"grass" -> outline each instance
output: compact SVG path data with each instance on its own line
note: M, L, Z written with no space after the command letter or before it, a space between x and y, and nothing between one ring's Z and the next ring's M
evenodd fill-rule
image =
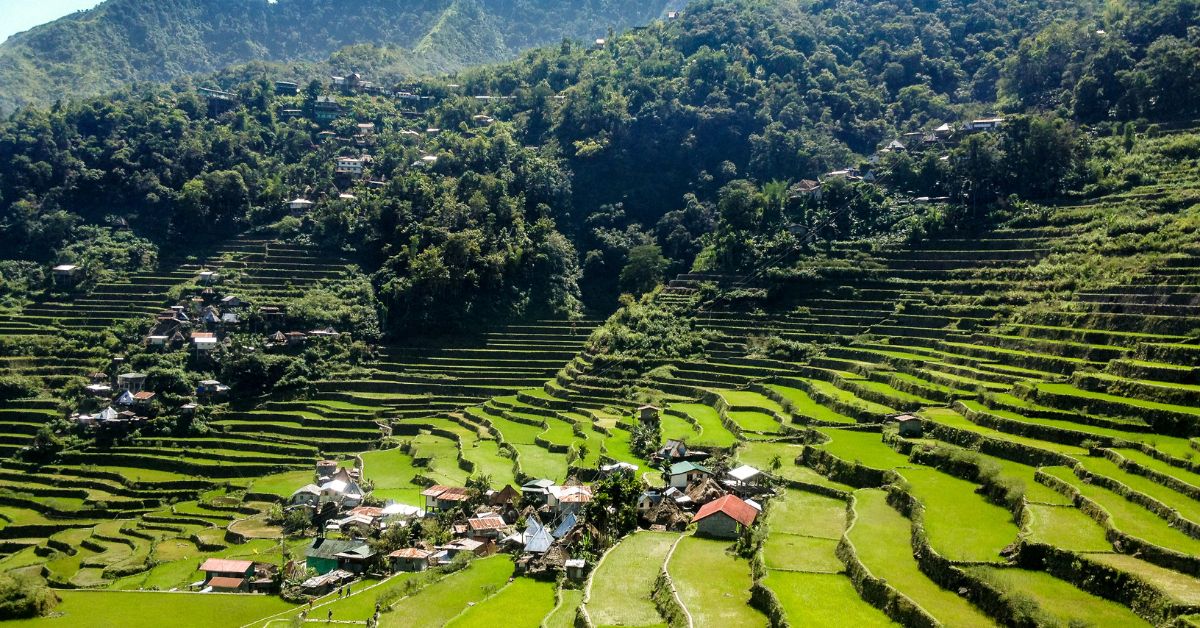
M536 626L555 608L555 583L521 577L514 580L487 599L470 607L445 625L460 628L489 628L499 623L515 626Z
M892 586L911 599L944 625L951 628L970 628L996 625L989 618L966 600L951 592L941 588L921 572L912 554L910 542L911 522L886 503L886 492L876 489L865 489L856 492L855 510L857 518L847 534L855 547L860 560L874 576L885 580Z
M750 391L722 389L712 391L724 398L728 404L733 406L757 408L769 411L773 411L782 415L786 414L784 408L777 402L758 392Z
M682 603L691 615L696 626L766 626L767 618L749 605L749 590L752 583L749 563L727 552L728 542L687 536L680 543L668 564L668 569Z
M700 434L692 445L703 445L722 448L732 446L738 439L723 425L719 413L714 409L706 405L691 403L674 403L669 407L689 416L696 421L700 429Z
M834 555L838 540L819 538L787 533L771 530L763 548L765 564L770 569L775 570L796 571L833 574L842 572L844 567L840 560Z
M1035 602L1044 613L1064 624L1071 625L1090 625L1110 627L1137 627L1150 625L1125 606L1087 593L1062 580L1043 572L1022 569L976 566L965 569L968 573L1007 592Z
M574 628L575 618L579 607L582 603L583 591L576 589L560 589L558 593L559 603L552 612L548 614L542 624L546 628Z
M1128 460L1148 469L1170 476L1190 486L1200 488L1200 474L1168 464L1139 450L1131 449L1117 449L1117 453ZM1193 455L1200 453L1193 451Z
M847 506L844 501L804 491L786 490L782 499L772 500L768 512L767 522L772 533L779 532L836 540L841 537L846 525Z
M663 626L663 621L650 598L654 584L668 552L679 536L671 533L649 532L639 532L624 539L611 550L591 575L590 590L586 608L596 626Z
M882 442L881 435L876 432L865 432L832 428L819 428L816 430L832 440L819 446L837 457L847 461L858 462L869 467L879 469L892 469L910 464L907 457L897 452Z
M1200 579L1155 565L1130 555L1108 553L1110 554L1088 554L1085 558L1135 575L1157 588L1182 605L1191 606L1200 606Z
M1127 405L1138 408L1153 410L1158 410L1200 416L1200 408L1158 402L1131 397L1125 397L1081 389L1069 384L1042 382L1037 385L1038 392L1069 396Z
M1079 447L1035 439L1008 433L975 424L953 410L942 408L922 409L921 415L940 424L974 433L997 440L1010 442L1069 455L1078 456L1087 455L1087 450Z
M1113 526L1122 532L1160 546L1193 555L1200 554L1200 540L1195 539L1168 525L1165 521L1143 508L1106 489L1081 481L1071 470L1064 467L1051 467L1043 469L1047 474L1064 481L1073 486L1086 497L1099 504L1110 516L1110 521Z
M1143 476L1127 472L1107 458L1088 457L1079 459L1080 465L1087 471L1119 481L1135 491L1142 493L1177 511L1180 516L1193 522L1200 522L1200 502Z
M771 433L778 432L780 428L780 424L770 415L762 412L752 411L729 411L727 414L730 420L743 430L754 432L762 432Z
M1057 506L1029 503L1026 509L1028 514L1025 524L1028 539L1033 542L1051 545L1067 551L1084 552L1101 552L1112 551L1112 545L1106 538L1104 528L1077 508L1070 506Z
M835 628L846 626L865 628L896 626L883 612L869 605L859 597L850 580L843 575L776 571L770 571L763 582L775 593L790 625Z
M255 480L251 483L249 490L253 492L271 494L286 497L290 497L295 490L315 481L314 471L293 471L263 477Z
M952 561L1000 561L999 552L1017 539L1019 531L1008 510L987 501L975 492L978 485L927 467L904 469L901 473L910 484L910 491L925 507L925 527L932 547Z
M275 596L257 595L138 592L111 592L67 590L56 592L62 600L55 610L57 616L5 622L11 626L57 627L120 626L124 628L154 628L164 625L165 618L169 618L169 625L184 628L222 628L242 625L262 617L288 610L294 606Z
M424 588L399 602L390 611L381 615L380 626L441 626L469 607L486 599L503 585L513 573L513 564L508 556L494 556L472 562L468 567Z
M803 390L777 385L768 385L769 388L784 397L791 405L792 415L808 418L815 421L820 421L828 423L855 424L856 421L816 402Z

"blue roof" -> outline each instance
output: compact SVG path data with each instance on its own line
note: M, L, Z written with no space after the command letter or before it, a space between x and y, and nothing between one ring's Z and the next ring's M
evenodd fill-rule
M577 523L577 518L573 512L569 512L551 535L555 538L560 538L564 536L574 528Z

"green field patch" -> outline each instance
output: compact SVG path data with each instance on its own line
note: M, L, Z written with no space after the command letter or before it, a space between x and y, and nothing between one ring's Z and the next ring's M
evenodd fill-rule
M596 626L662 626L664 622L651 599L654 585L670 548L679 538L678 534L658 532L639 532L625 538L607 553L590 578L586 608Z
M987 501L975 492L978 485L927 467L903 469L901 473L909 483L911 492L925 507L925 527L932 547L951 561L1001 561L1000 551L1017 539L1019 531L1008 510Z
M1200 474L1166 463L1139 450L1131 449L1116 449L1117 453L1128 460L1148 469L1171 477L1177 480L1200 490Z
M793 626L840 628L846 626L865 628L896 626L883 612L869 605L860 598L849 578L842 575L777 571L770 571L763 583L774 592L782 607L789 624Z
M557 606L546 617L542 624L543 628L574 628L576 616L579 608L582 603L583 591L576 589L559 589L558 594L559 600Z
M776 442L743 442L737 451L738 461L787 479L852 492L852 487L828 479L808 467L797 465L794 460L801 454L805 446L796 443ZM779 466L775 467L776 460Z
M842 500L803 491L786 490L782 498L773 500L768 510L767 520L771 533L779 532L835 540L841 538L847 521L847 504Z
M821 573L841 573L845 567L835 555L837 540L796 535L771 530L763 548L765 564L769 569Z
M1086 455L1087 450L1079 447L1057 443L1011 434L975 424L953 410L946 408L927 408L920 411L921 415L939 424L988 437L997 440L1010 442L1036 448L1074 456Z
M1137 557L1125 554L1106 553L1104 554L1085 554L1086 560L1094 561L1137 576L1161 591L1181 605L1192 606L1200 606L1200 579L1150 563Z
M765 411L773 411L782 415L786 415L784 408L777 402L758 392L743 390L719 389L714 389L713 392L724 398L729 405L739 407L744 407L759 408Z
M1200 502L1160 484L1144 476L1131 473L1120 468L1117 464L1106 458L1092 457L1081 457L1078 462L1086 471L1116 480L1133 490L1148 496L1177 511L1180 516L1194 523L1200 523Z
M894 450L882 441L881 433L831 428L818 428L816 430L831 440L818 446L835 456L849 462L857 462L874 469L892 469L910 465L908 458Z
M781 426L771 415L760 412L752 411L728 411L727 415L731 421L743 430L753 432L759 432L774 433L779 431Z
M1138 627L1151 625L1125 606L1087 593L1066 582L1044 572L1012 568L999 568L984 566L973 566L966 569L968 573L998 588L1010 596L1033 601L1044 614L1066 625L1088 625L1110 627Z
M723 448L732 446L737 440L736 436L725 427L721 420L719 413L713 408L707 405L691 403L672 403L670 408L686 414L697 422L700 429L700 434L692 445L704 445Z
M225 628L242 625L268 615L284 611L294 606L276 596L258 595L147 592L118 592L65 590L57 592L62 601L55 609L55 616L7 622L12 626L47 627L119 626L126 628L157 628L164 625L166 618L171 626L183 628Z
M800 416L816 421L851 425L857 423L854 419L843 415L831 409L816 402L804 390L771 384L766 386L776 392L789 402L793 416Z
M886 492L876 489L865 489L856 492L855 521L847 534L854 546L859 558L874 577L882 579L915 602L945 626L956 628L970 628L996 625L993 621L963 598L950 591L941 588L920 571L911 549L911 522L886 503Z
M509 556L495 556L474 561L465 569L450 575L401 600L380 617L380 626L410 627L415 626L440 626L472 605L483 601L502 587L513 573L513 565Z
M491 628L500 623L513 626L536 626L555 608L555 583L519 577L485 600L469 608L445 625L460 628Z
M749 605L749 591L752 581L749 563L728 552L729 542L695 537L686 537L680 541L668 564L668 570L683 605L691 615L696 626L735 626L742 627L767 625L767 618Z
M1065 467L1049 467L1042 469L1045 473L1065 482L1080 491L1083 496L1096 502L1109 514L1112 525L1122 532L1160 546L1189 554L1200 554L1200 540L1195 539L1170 526L1163 520L1144 508L1107 489L1084 482L1075 475L1072 470Z
M1101 525L1078 509L1072 506L1061 506L1030 503L1026 507L1026 520L1024 525L1028 540L1037 543L1044 543L1067 551L1084 552L1099 552L1112 551L1112 544L1107 540L1105 530Z
M262 477L255 480L249 485L249 490L253 492L271 494L289 498L295 490L315 481L315 471L292 471Z

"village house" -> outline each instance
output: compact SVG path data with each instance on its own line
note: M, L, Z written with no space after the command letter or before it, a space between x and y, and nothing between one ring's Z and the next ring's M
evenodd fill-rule
M487 495L488 499L488 504L492 506L511 506L519 501L521 494L514 487L506 484L501 490L489 490Z
M673 462L688 459L692 455L687 446L683 441L675 440L667 440L665 444L656 452L652 456L652 460L656 462L666 461Z
M717 538L736 538L746 529L752 526L758 514L759 510L752 505L734 495L726 495L702 506L691 521L697 524L697 534Z
M549 489L556 484L553 480L543 478L530 481L521 486L521 490L522 496L531 500L539 505L545 505L549 497Z
M77 265L71 264L62 264L52 268L53 281L56 287L65 288L73 287L78 281L82 270Z
M552 535L535 515L527 518L526 527L522 534L521 542L525 552L532 553L546 553L555 540Z
M489 540L498 541L507 536L507 531L508 527L503 518L496 514L492 513L485 514L474 517L467 520L469 537L478 540Z
M379 523L380 527L384 529L396 525L407 525L410 520L417 518L421 518L425 516L424 511L419 508L405 504L393 503L388 503L382 508Z
M902 414L891 418L897 423L899 436L906 438L921 438L923 435L923 425L921 419L911 414Z
M991 131L999 129L1004 123L1006 119L1003 117L992 117L972 120L965 125L964 130L972 132Z
M332 479L338 468L338 461L327 459L318 461L315 466L315 471L317 482L324 482Z
M578 513L594 498L591 487L577 484L575 485L553 486L549 487L548 492L547 506L560 515L567 513Z
M207 354L218 346L218 342L215 333L209 332L192 332L192 339L193 345L197 353Z
M672 465L668 473L670 486L679 489L686 489L689 485L711 476L712 472L706 468L689 461L682 461Z
M354 176L361 176L364 171L365 163L364 159L351 157L338 157L336 160L335 173L340 174Z
M488 556L495 552L496 546L492 541L481 541L468 538L458 538L447 544L435 547L436 552L431 556L431 561L438 564L444 564L450 562L460 553L468 553L477 557Z
M340 479L332 479L320 486L320 500L322 504L331 502L336 504L341 509L348 509L353 508L361 504L363 497L363 491L355 481Z
M306 212L314 206L313 201L299 197L287 202L287 207L293 215L300 215Z
M203 584L204 589L216 592L245 592L249 590L249 584L254 575L254 565L253 561L210 558L199 566L199 570L205 573Z
M580 582L586 578L586 561L583 559L567 559L564 564L566 577L570 580Z
M151 407L153 400L156 396L156 393L148 391L141 391L132 395L132 405L137 408L144 410L148 409Z
M298 332L294 331L285 333L284 335L286 339L286 345L290 347L299 347L304 345L307 337L303 332Z
M435 513L455 508L467 500L467 489L459 487L453 487L441 485L434 485L427 488L421 493L425 500L425 509L427 513Z
M275 94L282 95L293 96L298 94L299 88L298 84L295 82L287 81L283 81L275 81Z
M314 105L314 114L317 121L326 123L334 120L341 115L341 107L334 97L322 95L318 97Z
M366 571L375 553L363 540L336 540L318 536L306 550L305 557L306 566L317 571L319 575L339 569L358 574Z
M319 507L321 500L321 487L315 484L309 484L300 488L293 492L289 499L289 505L294 506L304 506L315 509Z
M119 390L126 391L132 394L139 392L143 389L147 376L145 373L125 373L117 376L117 386Z
M660 417L660 408L654 405L641 405L637 410L639 421L643 423L654 423L659 421Z
M404 548L391 552L388 556L392 572L416 572L425 571L429 566L429 559L432 554L431 552L418 548Z

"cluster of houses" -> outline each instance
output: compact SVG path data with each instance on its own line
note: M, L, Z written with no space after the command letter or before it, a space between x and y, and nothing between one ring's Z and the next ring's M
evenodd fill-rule
M952 144L962 137L970 134L992 132L1001 129L1007 119L997 116L970 120L957 125L945 123L930 131L922 132L910 132L892 140L868 159L869 165L874 166L890 154L906 154L921 153L933 149L939 149ZM796 197L812 197L820 201L823 182L833 179L872 182L877 178L873 170L852 166L825 173L819 181L803 180L792 186L790 193ZM945 201L949 199L924 197L913 200L920 203ZM941 160L948 160L948 156L942 155Z
M665 487L646 489L638 499L637 509L641 523L650 529L681 530L693 523L697 525L697 533L716 538L736 538L746 529L752 526L762 509L762 502L773 494L773 490L767 474L749 465L742 465L722 473L704 464L708 457L706 453L689 450L683 441L670 440L653 457L668 466L664 473Z

